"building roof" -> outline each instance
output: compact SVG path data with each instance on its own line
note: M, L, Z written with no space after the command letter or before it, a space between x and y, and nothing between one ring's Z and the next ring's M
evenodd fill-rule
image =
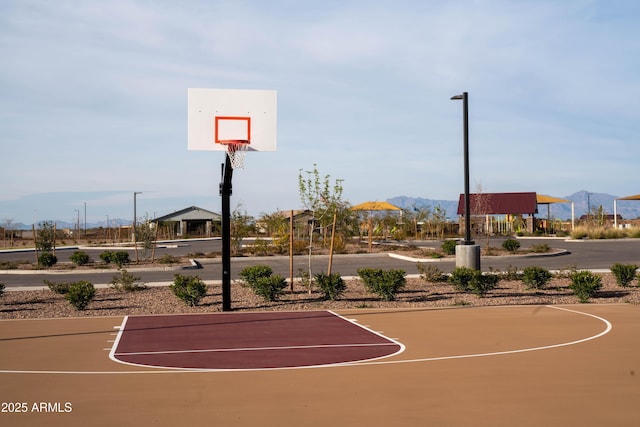
M470 206L472 215L527 214L532 215L538 213L537 208L537 198L535 192L520 192L518 193L486 193L470 194ZM464 194L460 194L458 205L457 214L464 215Z
M153 222L179 221L208 220L220 222L222 218L221 215L195 206L193 206L156 218Z

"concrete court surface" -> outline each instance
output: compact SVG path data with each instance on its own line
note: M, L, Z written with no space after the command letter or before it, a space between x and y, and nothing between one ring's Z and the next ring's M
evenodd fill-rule
M338 313L407 346L404 352L384 359L341 366L268 370L180 371L118 364L108 357L123 317L68 319L0 320L0 426L110 426L114 425L161 426L192 425L249 426L568 426L640 426L640 307L631 305L594 305L584 304L555 307L531 306L397 310L343 310Z

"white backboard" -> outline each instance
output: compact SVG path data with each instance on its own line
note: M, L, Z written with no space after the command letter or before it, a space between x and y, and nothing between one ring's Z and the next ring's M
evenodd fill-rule
M276 151L277 117L277 96L276 91L268 90L245 90L223 89L188 88L188 150L225 151L226 147L218 141L223 140L249 140L248 151Z

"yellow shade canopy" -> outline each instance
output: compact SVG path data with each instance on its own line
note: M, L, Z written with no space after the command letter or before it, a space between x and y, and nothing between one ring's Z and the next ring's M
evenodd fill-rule
M400 208L389 203L385 201L368 201L370 202L365 202L352 207L351 210L358 211L400 211Z

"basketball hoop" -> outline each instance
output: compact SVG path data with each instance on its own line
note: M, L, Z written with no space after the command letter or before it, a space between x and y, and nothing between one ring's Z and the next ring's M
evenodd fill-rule
M244 169L244 158L250 144L250 141L246 140L219 140L218 143L222 144L226 147L226 151L233 169Z

